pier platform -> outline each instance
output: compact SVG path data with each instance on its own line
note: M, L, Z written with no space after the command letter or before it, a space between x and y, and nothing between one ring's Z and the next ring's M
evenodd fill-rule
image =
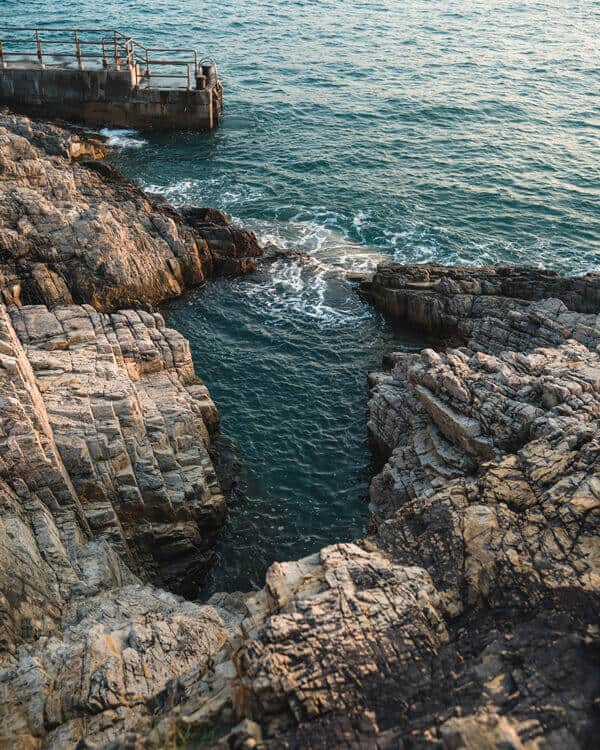
M211 130L220 123L222 109L222 87L215 61L199 57L197 50L178 47L145 46L118 30L0 27L0 103L24 114L77 121L96 126L169 130L176 129Z

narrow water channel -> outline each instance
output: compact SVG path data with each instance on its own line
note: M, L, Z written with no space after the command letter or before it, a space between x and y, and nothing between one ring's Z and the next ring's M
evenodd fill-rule
M367 494L371 460L367 442L367 371L380 367L383 355L393 349L422 347L422 337L394 327L358 298L348 282L332 269L313 262L279 261L244 279L214 281L163 308L168 322L190 340L196 369L206 382L220 410L222 422L221 452L234 458L223 468L226 475L239 478L230 490L231 512L218 546L217 561L202 593L205 597L216 591L248 590L263 585L266 568L275 560L297 559L335 541L350 540L365 533L368 520Z

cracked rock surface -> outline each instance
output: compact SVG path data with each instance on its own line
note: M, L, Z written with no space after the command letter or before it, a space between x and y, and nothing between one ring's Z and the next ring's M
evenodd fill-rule
M190 594L209 561L211 539L222 520L225 506L207 449L219 417L205 387L195 376L187 342L155 313L117 308L132 302L155 303L206 277L212 267L229 274L248 268L253 243L218 212L198 208L179 213L117 178L97 158L102 147L57 128L2 114L0 120L0 267L3 301L0 310L0 748L143 750L162 748L396 748L402 750L583 750L596 746L600 730L599 526L600 504L600 275L568 279L537 269L382 265L362 292L388 314L437 332L445 346L416 353L390 353L390 370L370 375L369 432L383 465L370 485L371 533L364 540L328 546L303 560L272 564L261 592L215 594L206 605L188 601L164 589Z
M206 448L218 415L206 389L195 377L188 344L176 331L166 328L160 315L131 311L103 315L88 306L69 305L48 310L45 306L0 307L0 684L3 688L0 715L0 746L72 748L83 734L109 739L152 713L150 705L171 680L191 669L205 668L226 640L226 629L216 612L149 585L150 580L180 591L197 584L210 555L211 536L222 521L225 504Z
M530 271L467 270L385 266L375 277L369 294L381 306L399 305L410 322L423 322L411 288L408 301L399 300L399 279L429 272L431 287L421 284L430 309L439 310L435 329L451 338L451 347L390 354L391 371L371 374L369 431L386 464L373 480L370 495L373 523L370 536L353 544L336 544L300 561L274 564L267 573L265 589L255 594L216 594L210 600L229 633L211 672L189 671L164 697L163 724L115 738L110 748L162 746L175 726L198 747L267 748L372 748L530 750L595 748L599 727L599 509L600 326L593 300L599 284L595 276L561 282L550 273L546 298L542 281L525 298L515 279L536 278ZM495 272L504 275L504 288L480 301L477 291ZM443 279L469 279L470 296ZM592 298L573 297L572 289L588 289Z

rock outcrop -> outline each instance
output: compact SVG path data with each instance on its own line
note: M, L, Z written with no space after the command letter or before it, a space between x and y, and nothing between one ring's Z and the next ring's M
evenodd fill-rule
M148 726L146 702L137 729L114 740L110 748L164 746L174 734L200 746L242 748L479 748L525 750L593 747L598 733L600 513L598 417L600 413L600 319L588 297L568 297L552 274L550 290L566 300L544 297L542 281L528 299L496 293L480 300L479 274L493 276L493 269L471 271L471 298L464 314L464 290L445 284L441 267L434 269L438 280L426 303L439 312L436 332L449 331L456 347L390 355L391 371L371 374L370 433L387 462L370 486L373 527L369 537L353 544L333 545L304 560L272 565L261 593L214 596L210 602L229 633L208 671L200 667L182 675L161 693L160 723ZM385 306L390 266L375 276L371 291ZM594 277L565 282L563 289L586 287L597 294ZM401 303L410 321L423 322L410 289L411 303ZM418 270L397 267L400 278ZM529 271L514 269L515 277L531 276ZM396 303L399 286L389 285ZM472 315L484 306L487 314Z
M415 323L432 333L441 332L446 337L454 334L467 340L477 322L488 317L498 319L514 309L526 308L530 302L546 299L560 299L571 312L597 314L600 309L600 274L594 273L579 277L564 277L553 271L530 267L498 266L477 267L455 266L448 267L435 264L409 265L389 262L380 264L372 279L362 285L362 292L379 308L392 317Z
M155 700L169 681L191 669L205 668L227 639L225 627L213 608L195 605L147 584L150 580L193 595L209 558L211 537L223 519L224 503L206 447L218 415L205 387L195 377L188 344L178 333L165 327L161 315L130 311L104 315L87 306L0 308L0 683L2 687L0 746L69 748L85 733L109 740L150 713L145 701Z
M390 355L391 371L371 374L370 433L387 462L371 483L372 533L353 545L337 545L296 563L276 564L269 570L264 592L232 601L218 596L212 600L232 633L220 659L230 650L233 668L225 694L242 723L222 741L231 747L480 748L526 750L594 747L598 730L600 575L600 448L598 422L600 411L600 305L596 303L600 277L564 280L549 273L538 278L529 270L413 268L385 266L376 274L369 291L382 307L398 305L410 322L423 323L423 312L411 287L402 298L402 279L429 272L433 284L422 303L437 312L435 332L453 337L455 347ZM180 705L177 722L205 727L212 696L192 697L193 690ZM503 278L504 290L482 285L496 273ZM525 297L522 279L531 280Z
M98 160L103 146L60 129L0 115L0 269L3 300L0 315L0 746L44 750L68 748L112 750L189 747L552 750L594 748L600 728L598 697L600 690L600 274L570 279L533 269L382 265L361 291L386 313L436 332L445 346L389 356L390 370L370 375L369 431L383 464L371 485L372 530L366 539L330 546L303 560L272 565L262 592L217 594L203 606L158 587L191 594L209 560L211 537L223 519L224 503L207 448L219 417L207 391L194 374L188 343L156 314L138 309L179 293L213 272L243 272L257 251L252 236L230 226L224 214L206 209L178 210L148 197Z
M387 464L371 483L371 507L377 527L373 541L395 561L427 569L439 594L452 641L468 641L468 650L444 682L448 695L444 701L432 695L430 707L453 711L454 717L427 730L450 747L591 747L597 727L594 703L600 683L597 657L600 571L600 448L598 422L600 411L600 275L566 279L526 269L445 269L440 266L416 268L388 264L378 270L368 291L382 309L401 311L407 320L459 337L453 349L394 354L392 372L372 376L369 429ZM503 732L488 730L490 716L502 717ZM422 299L409 280L421 277ZM466 674L476 689L462 688Z
M196 230L181 214L164 202L155 200L96 158L105 152L99 140L86 139L55 126L8 114L0 114L0 291L5 304L43 303L47 305L85 303L106 311L141 305L151 306L179 294L187 287L201 283L214 272L232 274L253 269L253 259L262 253L254 234L212 221L210 213Z

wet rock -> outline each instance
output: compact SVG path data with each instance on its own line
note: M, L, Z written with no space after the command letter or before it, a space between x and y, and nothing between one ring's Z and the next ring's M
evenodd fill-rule
M211 251L214 272L220 275L237 275L249 272L255 268L254 259L262 256L262 250L254 233L232 225L225 213L216 209L193 207L186 207L182 212L185 220L207 244Z
M225 212L219 210L214 208L206 207L187 206L182 209L182 213L186 222L193 226L211 225L216 226L229 226L230 222Z

